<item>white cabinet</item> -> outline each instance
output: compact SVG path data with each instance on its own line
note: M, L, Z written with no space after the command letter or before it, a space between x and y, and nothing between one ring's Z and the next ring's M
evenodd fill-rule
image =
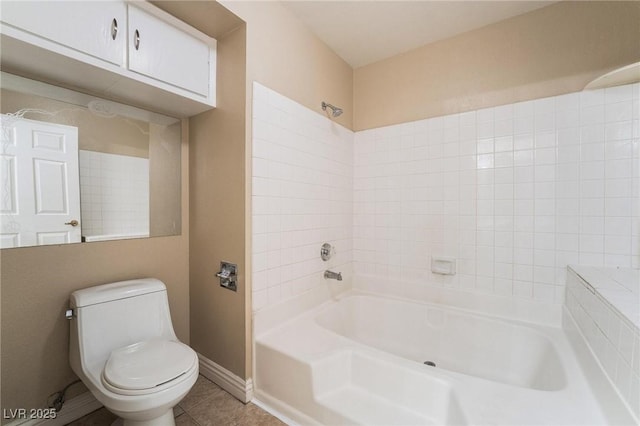
M15 27L86 54L90 55L116 65L124 66L126 57L126 28L127 8L125 3L114 1L6 1L1 4L2 21Z
M128 25L129 35L129 69L136 72L201 95L207 96L209 88L209 68L210 64L209 47L205 42L190 33L160 19L146 11L129 3Z
M140 106L166 114L182 117L192 116L215 106L216 41L149 3L140 1L6 1L0 2L0 63L3 70L73 87L101 96Z

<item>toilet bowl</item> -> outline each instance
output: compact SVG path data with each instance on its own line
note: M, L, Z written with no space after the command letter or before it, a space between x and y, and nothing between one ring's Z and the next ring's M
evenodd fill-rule
M151 278L145 278L102 285L88 288L71 293L70 304L73 314L70 337L70 363L72 368L96 398L109 410L121 418L126 426L174 425L173 407L188 393L198 377L198 358L195 352L177 339L171 323L166 288L161 281Z

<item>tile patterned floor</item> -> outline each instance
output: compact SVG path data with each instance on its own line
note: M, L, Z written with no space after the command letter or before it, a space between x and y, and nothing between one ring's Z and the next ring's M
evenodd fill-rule
M176 426L284 426L285 424L252 403L244 404L203 376L199 376L197 382L187 395L174 409ZM67 425L68 426L108 426L118 418L103 407Z

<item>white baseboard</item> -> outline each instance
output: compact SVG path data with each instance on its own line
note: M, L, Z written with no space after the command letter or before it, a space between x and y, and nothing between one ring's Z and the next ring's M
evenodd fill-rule
M16 419L4 425L6 426L63 426L88 414L104 406L91 394L92 393L87 391L67 401L63 406L54 419Z
M244 380L230 371L221 366L198 353L200 370L200 374L211 380L236 398L244 403L251 401L253 394L253 384L251 379Z

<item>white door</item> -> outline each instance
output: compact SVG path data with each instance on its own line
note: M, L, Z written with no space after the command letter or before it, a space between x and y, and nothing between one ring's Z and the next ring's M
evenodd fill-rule
M2 1L1 8L1 18L2 22L40 36L45 39L120 66L124 66L126 57L126 4L121 1Z
M81 242L78 147L78 131L76 127L16 118L2 114L2 148L0 155L0 248Z

